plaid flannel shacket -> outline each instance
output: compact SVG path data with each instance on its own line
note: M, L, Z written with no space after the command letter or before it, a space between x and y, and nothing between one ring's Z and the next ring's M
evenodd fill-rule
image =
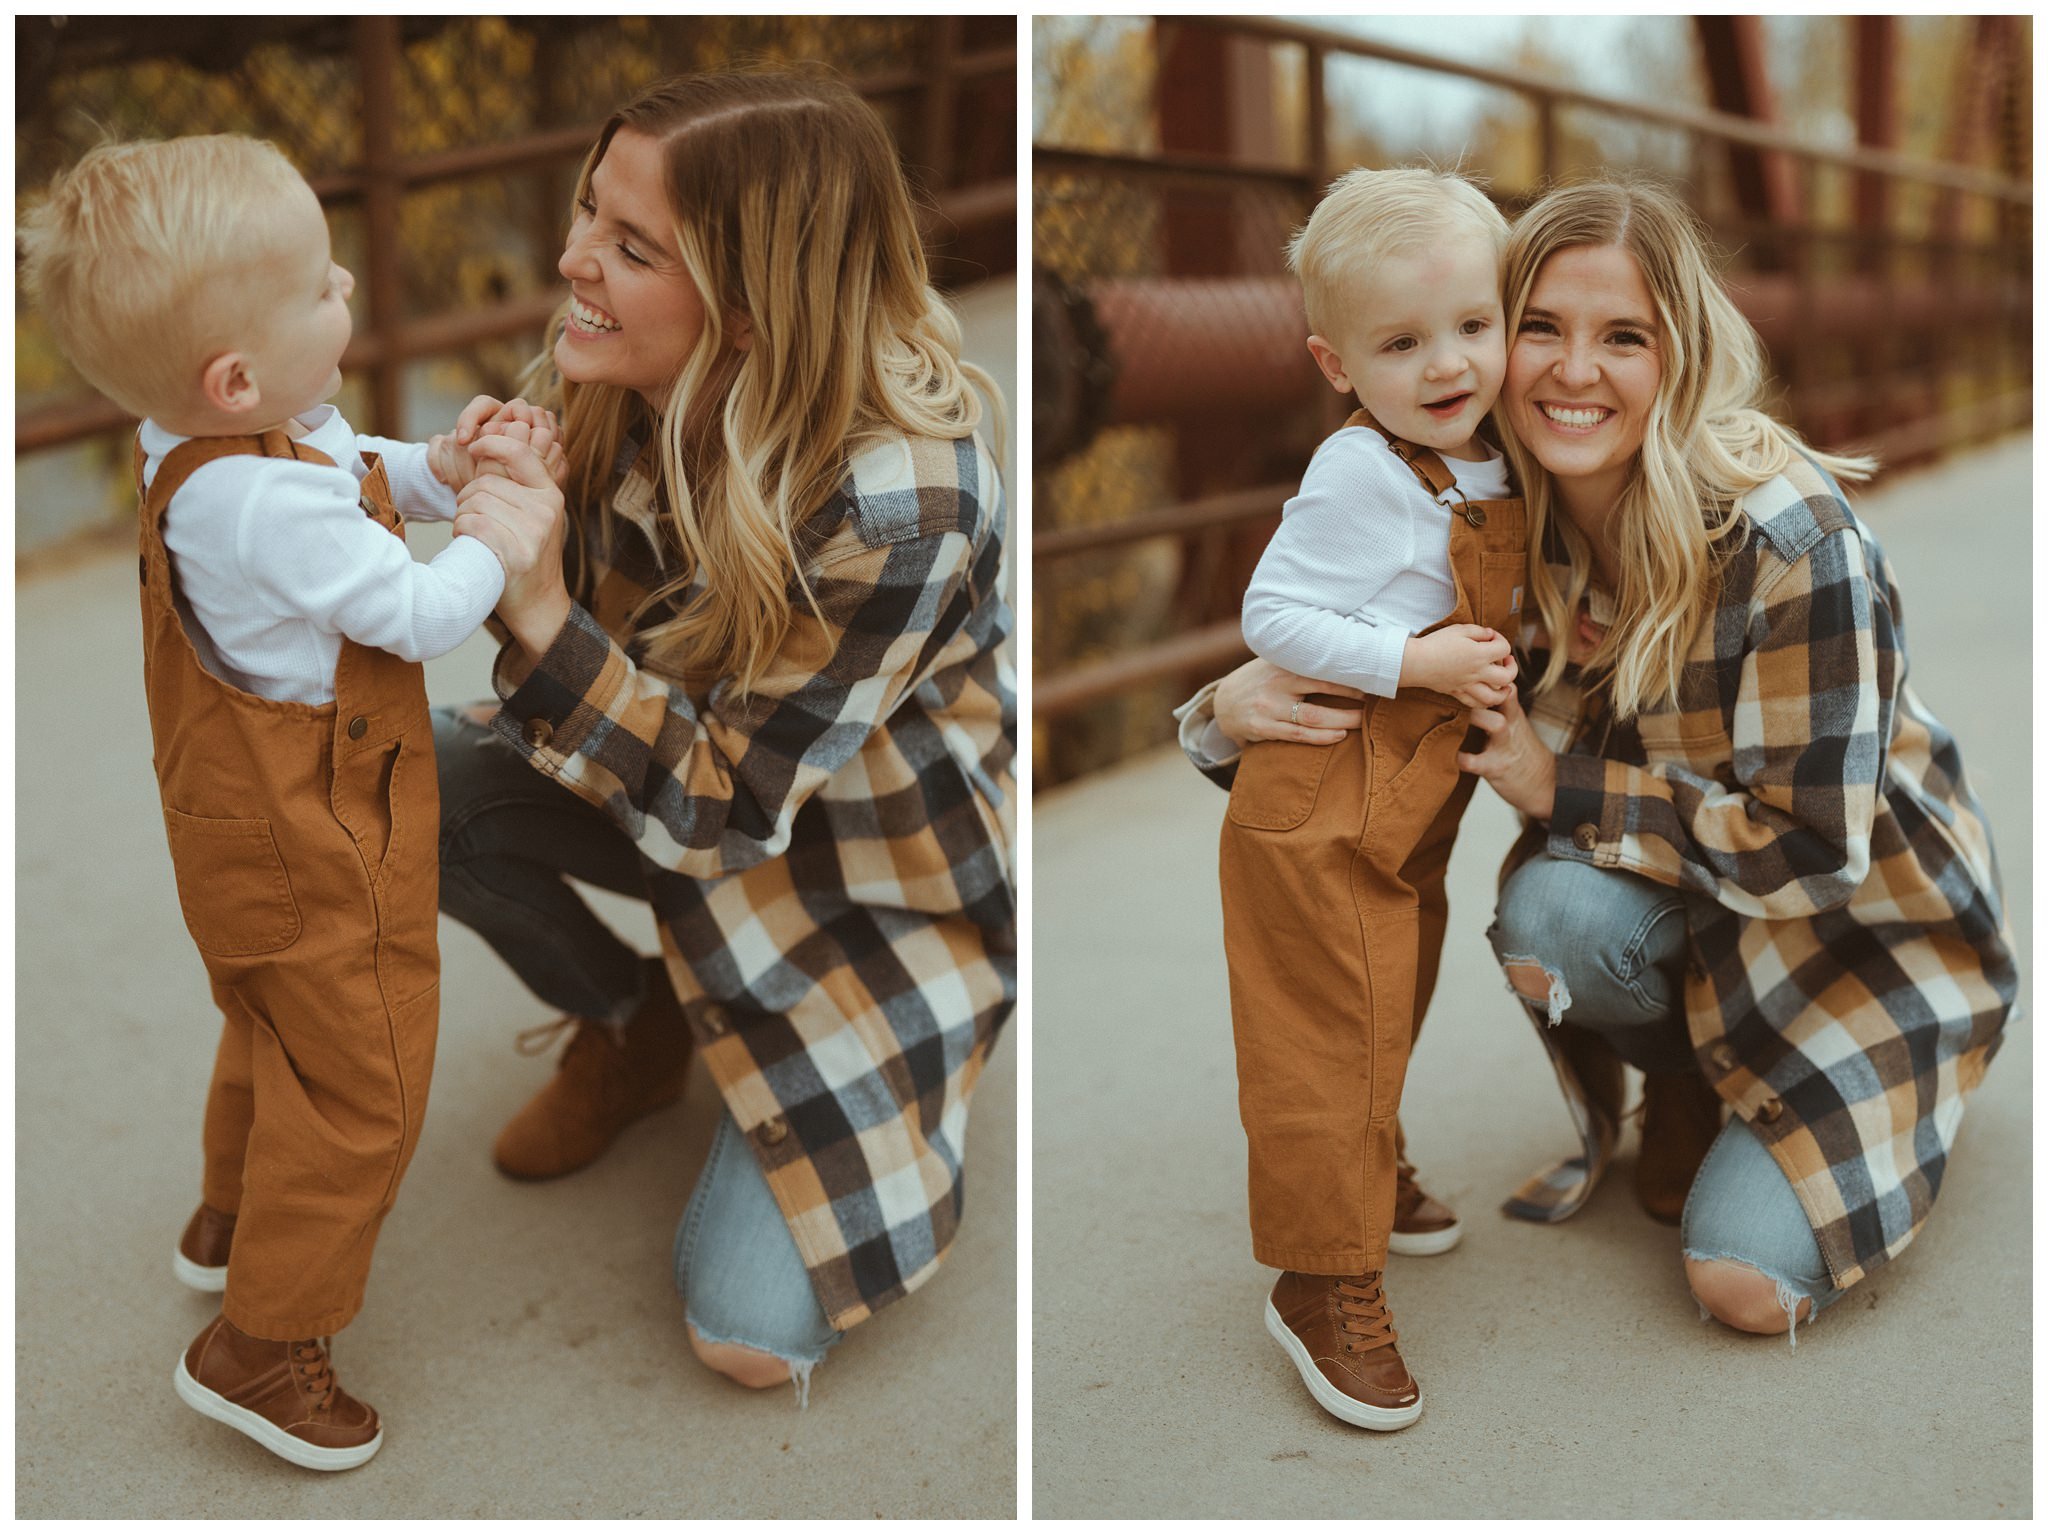
M895 436L858 450L818 519L807 574L823 623L796 592L793 628L753 692L743 699L729 677L704 686L655 669L644 633L688 604L697 588L634 616L668 578L658 490L630 444L613 489L608 547L595 514L571 519L575 608L557 640L528 673L514 644L499 653L497 733L537 768L606 812L639 847L672 976L705 1062L761 1164L833 1327L848 1329L932 1277L959 1224L968 1100L1017 992L1012 864L1016 687L1004 644L1013 623L1002 589L1005 507L995 464L978 436L956 441Z
M1900 598L1879 545L1818 467L1797 458L1785 473L1744 497L1745 536L1683 669L1679 695L1625 723L1612 722L1571 672L1563 685L1527 703L1535 732L1557 754L1557 796L1547 835L1534 826L1510 856L1510 868L1534 851L1646 876L1686 896L1691 956L1685 990L1687 1021L1702 1071L1776 1158L1805 1210L1836 1288L1847 1288L1905 1249L1931 1210L1969 1093L1998 1048L2018 987L1990 835L1952 738L1909 688ZM1509 1205L1514 1214L1554 1219L1580 1204L1609 1148L1587 1132L1585 1157L1533 1180ZM1582 1131L1592 1122L1571 1071L1558 1071Z

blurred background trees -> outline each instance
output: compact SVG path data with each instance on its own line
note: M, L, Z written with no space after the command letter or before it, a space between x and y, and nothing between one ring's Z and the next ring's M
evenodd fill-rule
M664 75L755 65L821 63L866 92L895 134L913 181L933 204L950 188L980 191L973 215L936 222L935 270L943 283L960 284L1014 267L1015 31L1013 18L845 17L403 17L385 127L400 159L447 156L554 132L573 146L542 164L407 187L398 203L396 272L399 322L448 319L521 304L540 313L563 288L555 267L584 136L626 99ZM313 183L351 175L365 160L365 109L357 17L68 18L16 19L17 215L59 170L102 140L234 131L272 139ZM33 551L95 527L124 527L132 512L125 427L17 459L17 551ZM385 427L414 438L442 428L474 392L503 393L543 342L540 323L404 365L402 419ZM16 419L78 396L83 388L20 293L16 293ZM357 275L356 330L369 324L364 201L353 197L329 205L337 258ZM361 430L372 430L365 378L350 370L339 404ZM932 92L933 64L940 55L969 63Z

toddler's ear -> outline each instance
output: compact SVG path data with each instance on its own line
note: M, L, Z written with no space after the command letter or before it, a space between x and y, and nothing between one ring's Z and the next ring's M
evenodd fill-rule
M216 355L206 363L202 372L202 395L209 408L231 415L241 415L253 410L261 403L260 390L244 354L231 351Z
M1354 392L1343 361L1328 341L1318 335L1310 335L1307 339L1307 346L1322 373L1335 391L1346 396Z

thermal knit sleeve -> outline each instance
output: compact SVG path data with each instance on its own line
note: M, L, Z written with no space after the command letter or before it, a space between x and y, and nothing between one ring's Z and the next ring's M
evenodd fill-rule
M771 859L788 847L793 819L804 803L857 755L913 688L975 643L965 629L977 593L997 589L1001 548L963 475L955 484L917 486L907 526L872 544L849 532L832 540L808 574L818 612L798 596L786 637L748 695L728 676L699 700L652 664L639 664L578 604L546 653L524 671L516 643L501 651L495 682L503 704L493 727L534 766L606 812L654 864L695 877L718 877Z
M343 469L276 458L253 468L235 522L235 553L239 576L254 598L275 614L305 619L321 629L417 662L446 654L468 638L494 608L503 590L504 573L495 555L474 537L458 536L430 564L414 561L404 542L362 512L355 477Z
M1884 587L1869 567L1867 546L1853 522L1828 532L1802 555L1764 574L1749 603L1732 724L1732 786L1669 763L1640 767L1582 754L1560 754L1548 849L1555 856L1638 872L1665 884L1698 892L1743 915L1774 919L1806 917L1848 904L1870 871L1872 833L1902 672L1896 627Z
M1403 651L1410 632L1404 624L1374 617L1370 606L1393 578L1414 563L1418 551L1413 502L1420 489L1375 431L1355 427L1335 434L1318 449L1296 494L1283 507L1281 524L1267 545L1245 594L1242 619L1246 643L1260 656L1302 676L1352 685L1382 697L1398 691Z

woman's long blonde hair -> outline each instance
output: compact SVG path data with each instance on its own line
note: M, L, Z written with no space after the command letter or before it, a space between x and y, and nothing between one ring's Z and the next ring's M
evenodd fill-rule
M1758 408L1767 382L1762 342L1719 284L1710 237L1673 193L1648 181L1606 179L1560 187L1543 196L1518 220L1505 258L1506 319L1511 345L1542 264L1562 249L1615 246L1633 256L1656 306L1662 370L1638 459L1606 527L1619 573L1612 620L1587 669L1611 671L1614 712L1626 720L1662 697L1676 697L1684 658L1717 599L1720 568L1739 540L1736 504L1744 493L1778 475L1800 451L1843 478L1864 479L1875 470L1874 460L1821 454ZM1506 449L1527 501L1531 552L1530 595L1552 643L1548 666L1535 685L1542 692L1562 678L1579 605L1595 570L1590 543L1568 517L1558 516L1551 478L1512 430L1503 428ZM1561 590L1543 553L1552 531L1568 556L1569 576Z
M759 679L792 624L797 591L816 609L804 574L811 520L841 482L851 452L886 431L956 440L972 433L997 396L989 376L960 359L960 325L932 286L909 193L890 135L874 110L846 85L821 74L749 72L678 77L653 86L607 121L578 178L579 203L616 132L627 127L658 141L679 254L706 310L703 333L678 370L658 419L634 390L554 381L545 354L525 382L562 412L572 517L596 507L607 518L622 445L629 434L651 445L680 574L641 606L644 613L702 578L705 592L675 617L646 632L651 657L680 676L736 679L743 694ZM732 346L732 323L743 318L752 335L745 351Z

